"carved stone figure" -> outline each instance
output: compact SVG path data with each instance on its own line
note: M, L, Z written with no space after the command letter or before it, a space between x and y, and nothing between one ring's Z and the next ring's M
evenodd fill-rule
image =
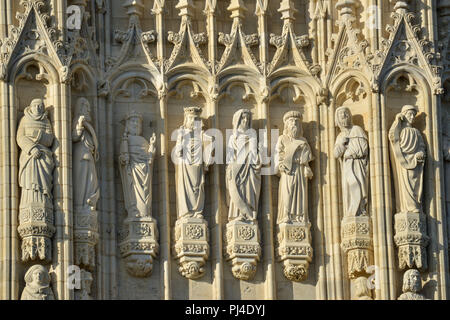
M129 217L151 217L152 188L153 160L155 149L156 136L154 133L149 143L142 135L142 115L132 112L126 117L126 128L120 146L120 169L123 185L125 205Z
M403 289L402 287L403 294L397 300L427 300L424 295L420 293L422 290L422 284L420 272L414 269L410 269L405 272L403 279Z
M336 110L335 121L341 131L336 140L334 152L335 157L339 159L341 163L342 181L343 190L342 188L344 207L344 216L354 216L367 215L368 191L368 158L369 148L367 136L362 128L352 123L352 115L350 110L346 107L341 107Z
M261 180L260 171L261 167L260 156L258 149L256 133L254 130L250 130L252 117L250 111L246 109L241 109L234 114L233 119L233 133L229 140L227 154L226 184L230 197L229 216L228 214L229 221L226 227L226 239L227 245L225 255L232 265L232 273L237 279L248 280L252 278L256 272L256 265L260 258L261 248L259 242L260 236L257 221L258 204L261 185Z
M394 165L396 170L398 187L396 189L397 193L398 205L397 212L403 212L422 213L423 177L423 171L426 155L426 149L424 141L420 131L412 126L414 120L418 112L418 107L410 105L405 105L402 109L401 113L397 114L394 122L389 132L389 137L392 147L394 157L396 161Z
M399 266L401 270L409 268L417 268L423 270L427 269L427 262L426 247L428 244L429 238L426 233L426 217L422 210L423 178L423 172L426 154L426 149L424 141L420 131L412 126L414 120L418 112L417 106L405 105L397 116L389 132L389 139L391 143L394 172L396 176L395 182L395 186L397 206L397 212L394 217L395 223L395 231L394 241L399 248L398 252Z
M40 265L35 265L30 267L25 276L26 287L24 289L21 296L21 300L54 300L54 296L52 290L50 286L50 276L47 270L44 266Z
M98 236L98 227L96 206L100 194L97 176L96 165L98 158L98 140L94 129L92 125L91 112L89 101L85 98L79 98L76 103L75 112L72 128L73 154L73 191L74 210L75 256L75 263L90 268L95 265L95 246Z
M371 292L367 284L368 281L366 277L358 277L355 281L355 292L356 300L373 300Z
M443 150L445 174L445 189L446 195L450 195L450 115L448 111L444 112L443 131L443 144L442 142ZM448 230L450 230L450 196L446 196L446 206L447 220ZM449 237L450 240L450 234Z
M204 190L205 173L208 169L208 163L204 161L203 157L204 145L205 140L209 140L202 130L202 121L200 117L202 109L198 107L189 107L184 109L185 113L184 125L178 129L177 141L174 152L177 160L176 166L176 185L178 218L187 217L191 217L202 218L205 197Z
M344 215L341 228L342 240L342 247L347 256L348 276L353 279L367 274L367 268L371 265L372 257L371 252L373 249L372 245L371 222L367 212L368 198L368 160L369 148L367 136L362 128L353 124L351 110L346 107L338 107L335 113L335 120L336 126L340 128L340 133L337 138L335 143L334 154L335 158L339 159L341 166L341 171L343 206Z
M143 116L133 111L126 118L126 124L124 133L120 147L120 154L119 158L125 206L128 215L124 222L124 228L120 236L120 242L119 246L122 257L126 258L126 268L131 275L138 277L143 277L147 276L151 273L153 260L156 257L159 247L157 240L158 234L156 221L153 219L151 211L152 193L152 182L153 160L155 152L156 135L154 133L149 143L142 135L143 130L142 127Z
M234 114L233 119L233 133L230 138L228 144L227 156L226 183L230 196L229 221L236 219L240 221L256 221L257 218L258 204L261 186L261 178L260 174L261 164L258 148L256 132L251 129L252 116L250 111L246 109L241 109Z
M277 217L279 245L278 253L284 266L284 273L287 279L294 281L300 281L307 278L309 264L312 259L312 248L310 244L311 239L310 228L310 224L308 216L308 180L314 176L309 164L313 159L310 147L306 139L301 136L302 132L301 121L302 117L300 112L292 111L285 114L283 118L285 127L283 135L279 137L276 149L276 163L281 176L279 185L278 208L278 219ZM293 248L297 249L298 254L295 254Z
M17 133L17 142L21 150L19 162L19 185L22 189L20 203L18 232L22 239L22 260L25 261L38 259L51 261L51 238L55 231L54 223L52 195L54 162L52 148L54 136L51 124L47 116L43 100L35 98L25 110L25 115L20 121Z
M81 269L80 276L80 290L76 290L75 293L75 299L78 300L94 300L91 296L91 287L93 280L92 274L89 272L83 269Z
M176 172L176 181L177 207L178 217L175 227L175 244L174 249L175 255L178 260L180 273L185 277L189 279L197 279L204 275L205 270L204 265L209 254L208 235L208 226L207 221L203 219L204 199L205 201L204 189L205 173L208 169L208 159L204 159L205 144L210 138L206 136L202 130L202 121L200 117L202 110L200 107L188 107L184 109L184 124L178 130L177 141L174 151L174 157Z

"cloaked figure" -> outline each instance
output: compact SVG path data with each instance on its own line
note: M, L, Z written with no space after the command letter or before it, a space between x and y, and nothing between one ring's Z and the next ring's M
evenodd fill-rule
M35 265L30 267L25 276L26 287L24 289L21 296L21 300L54 300L54 295L50 286L50 276L47 270L44 266L40 265Z

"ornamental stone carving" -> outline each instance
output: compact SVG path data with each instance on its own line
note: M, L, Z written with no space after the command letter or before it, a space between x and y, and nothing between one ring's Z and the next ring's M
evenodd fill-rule
M423 182L423 173L426 155L426 150L424 141L422 135L418 129L411 127L418 112L418 107L410 105L405 105L397 116L389 132L389 139L391 143L395 184L397 211L394 217L395 221L395 243L398 248L399 269L403 270L409 268L416 268L424 270L428 268L426 249L429 239L426 233L426 218L422 208Z
M402 290L403 292L397 300L427 300L423 294L421 294L422 288L422 282L420 272L415 269L410 269L405 272L403 279L403 283Z
M49 273L45 267L41 265L34 265L28 269L25 275L25 281L26 285L23 291L21 296L21 300L54 300L54 295L50 285L51 279Z
M157 222L153 219L151 210L152 198L152 180L153 162L155 151L156 136L154 133L149 142L142 135L142 126L143 116L131 110L125 120L126 124L120 147L120 154L119 158L121 179L127 216L123 224L119 246L121 256L126 259L126 267L128 272L135 277L145 277L150 275L153 268L153 259L157 256L159 248Z
M308 179L312 179L313 173L309 165L313 158L310 147L306 139L302 137L301 113L296 111L292 111L285 114L283 118L284 124L284 130L283 135L279 137L276 149L276 164L280 175L278 203L278 215L277 219L279 243L278 248L279 259L283 264L284 275L291 281L301 281L307 279L309 263L312 261L312 252L310 228L311 224L308 217ZM300 248L305 250L306 254L290 254L288 248Z
M52 257L52 246L51 239L55 231L53 211L53 170L55 165L51 148L54 140L54 136L51 124L47 116L43 100L35 98L25 110L25 115L20 121L17 133L17 143L21 150L19 162L19 184L21 191L18 232L22 240L22 261L38 260L51 261Z
M92 123L90 103L86 98L79 98L76 103L72 129L73 153L73 176L74 226L74 256L76 264L90 269L95 266L95 246L98 240L98 214L96 208L100 194L96 168L96 162L99 157L97 136Z
M261 164L257 141L256 131L252 129L252 115L250 111L246 109L241 109L236 112L233 117L233 132L228 142L227 153L226 184L230 199L228 218L229 222L226 226L227 241L226 254L227 260L231 262L233 275L238 279L245 280L251 280L256 272L257 261L260 259L260 238L257 220L258 203L259 199L261 184L261 176L260 174Z
M368 267L372 264L372 254L373 248L372 243L371 220L368 214L367 208L368 202L368 178L369 146L367 136L362 128L353 124L351 110L346 107L339 107L336 111L335 118L336 126L340 128L340 133L337 138L335 143L334 154L341 164L341 173L343 205L344 216L341 223L341 227L342 241L341 245L347 257L347 273L350 278L355 278L366 275Z

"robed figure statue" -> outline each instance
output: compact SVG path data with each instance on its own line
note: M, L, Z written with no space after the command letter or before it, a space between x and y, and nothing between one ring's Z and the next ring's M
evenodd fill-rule
M368 193L368 182L369 146L367 136L362 128L352 123L352 115L350 111L347 107L341 107L336 110L335 119L336 124L340 129L340 133L337 138L335 143L334 154L335 158L338 158L341 164L341 173L342 179L344 207L344 216L353 217L358 216L367 215Z
M230 195L229 220L252 221L256 221L257 218L258 204L261 186L261 177L260 173L261 167L261 162L258 147L256 131L251 128L252 116L250 110L246 109L241 109L236 112L233 117L233 132L228 142L227 153L226 184Z
M302 119L301 113L296 111L292 111L285 114L283 120L285 125L283 135L279 137L276 149L276 164L280 174L278 216L277 223L305 222L307 218L308 204L308 180L314 176L309 164L313 159L310 147L306 139L302 135L301 119Z

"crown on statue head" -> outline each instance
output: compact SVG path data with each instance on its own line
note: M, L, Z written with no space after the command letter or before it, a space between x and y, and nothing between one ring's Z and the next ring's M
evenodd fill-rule
M202 112L202 108L200 107L192 106L194 107L188 107L184 108L184 111L185 115L191 115L200 116Z
M142 122L143 118L142 114L139 113L135 110L131 110L124 119L126 121L127 121L132 118L139 118Z

